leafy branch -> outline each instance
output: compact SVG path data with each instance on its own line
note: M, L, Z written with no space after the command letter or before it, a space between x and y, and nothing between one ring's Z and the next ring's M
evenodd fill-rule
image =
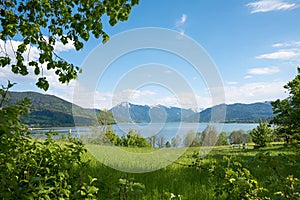
M79 67L69 63L55 52L55 46L59 41L64 45L71 43L77 52L84 47L84 42L88 41L90 37L101 38L103 43L107 42L109 38L108 34L104 31L103 16L106 15L109 17L109 25L113 26L120 21L126 21L130 14L132 7L138 4L140 0L91 0L87 1L73 0L62 1L58 0L27 0L23 1L11 0L5 0L0 2L0 38L5 46L1 46L0 61L0 67L10 66L13 73L20 74L24 76L29 74L28 67L33 67L35 76L40 76L36 84L40 88L46 90L49 88L49 84L41 69L44 65L49 70L53 69L58 78L61 83L67 83L76 78L81 71ZM40 52L37 58L30 58L30 49L36 47ZM18 44L16 50L12 41L13 39L22 40L21 44ZM9 55L6 42L10 42L10 48L14 55ZM27 60L24 59L27 52Z

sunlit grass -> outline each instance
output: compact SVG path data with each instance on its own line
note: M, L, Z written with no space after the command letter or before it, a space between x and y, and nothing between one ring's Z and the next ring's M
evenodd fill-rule
M268 165L260 163L256 161L252 161L255 156L260 153L269 153L279 163L278 170L285 176L292 174L296 177L300 178L299 166L300 157L295 161L286 160L286 155L295 155L296 149L283 147L282 145L270 146L264 148L256 149L249 148L245 149L239 148L232 148L231 146L209 147L195 147L183 149L172 148L166 149L138 148L128 148L122 147L116 151L115 147L92 145L87 145L88 153L84 155L84 159L90 159L91 161L87 174L98 178L97 186L103 190L99 195L99 199L111 199L113 192L117 190L119 179L127 177L132 178L136 181L145 185L145 189L142 194L138 194L130 199L167 199L164 193L169 192L182 195L184 199L217 199L214 195L214 190L218 180L210 174L208 169L203 169L210 166L214 162L219 162L223 160L224 156L237 158L240 162L244 164L258 180L264 182L274 174ZM159 157L154 156L152 162L158 162L152 166L147 162L130 157L134 154L142 155L144 154L148 156L156 152L160 152ZM201 152L205 152L201 158L201 163L204 167L202 168L188 167L196 159L194 155L197 154L201 156ZM178 158L165 167L156 169L167 160L169 155L176 155ZM117 157L112 156L122 151L130 156L124 157L127 162L124 162ZM107 165L103 164L103 156L107 153L111 156L110 163ZM127 173L132 169L141 173ZM125 172L115 169L119 167L125 169Z

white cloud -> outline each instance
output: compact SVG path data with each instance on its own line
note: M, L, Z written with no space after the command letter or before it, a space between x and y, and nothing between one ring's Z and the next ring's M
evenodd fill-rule
M253 2L252 2L245 5L251 8L251 13L268 12L272 11L287 10L293 9L297 7L297 4L293 3L289 3L282 0L261 0Z
M22 83L22 85L26 85L30 86L35 84L36 78L36 77L33 72L33 67L28 67L29 74L25 76L23 76L19 74L14 74L11 70L11 66L7 66L3 68L0 68L0 85L6 85L8 79L12 82L17 84L13 89L21 87L20 83ZM7 56L12 59L11 60L11 64L15 64L17 62L15 52L20 44L22 44L22 42L21 41L9 40L6 41L0 40L0 56ZM22 55L24 58L25 63L26 61L37 60L39 56L40 51L35 47L34 46L26 45L26 50Z
M273 74L276 73L280 72L280 69L277 67L269 67L264 68L252 68L247 71L248 74L259 75Z
M114 106L123 102L128 102L139 105L156 105L157 102L160 102L157 93L153 91L149 90L142 90L144 91L132 89L128 89L117 93L107 92L103 92L95 91L94 94L94 107L103 109L104 108L110 109ZM159 103L163 105L164 102ZM80 105L84 106L83 104Z
M59 39L60 38L56 38L55 44L54 47L54 52L57 53L73 50L75 50L75 48L72 41L68 38L67 41L69 41L65 44L62 43ZM49 41L49 37L45 36L43 36L44 40Z
M68 40L68 43L64 45L61 41L56 41L54 48L54 50L57 54L58 53L71 50L75 50L75 48L72 42L70 41L72 40Z
M292 42L280 43L276 43L271 46L277 48L286 47L299 47L300 45L300 41L296 41Z
M253 78L253 76L248 75L243 77L245 78L243 79L249 79Z
M184 36L185 34L185 30L181 27L186 23L187 19L187 15L186 14L182 14L181 18L179 18L181 19L177 21L175 25L178 30L180 35L178 36Z
M114 94L114 95L116 99L119 99L123 101L123 102L127 100L125 99L137 99L143 96L153 95L157 93L154 92L149 90L142 91L133 89L128 89L121 92L122 93Z
M284 60L289 59L296 58L300 56L300 53L298 49L290 49L288 50L280 50L276 52L265 54L263 54L255 57L258 59L280 59Z
M240 86L229 86L225 87L226 101L227 104L236 103L238 102L243 103L249 103L265 101L270 101L275 100L279 98L282 99L287 97L287 95L283 87L286 83L286 82L281 81L277 82L273 81L275 82L256 82L247 84Z
M146 90L142 91L138 90L129 89L118 93L114 94L110 92L100 92L96 91L94 94L84 95L87 96L94 96L94 105L88 103L89 106L87 106L87 101L90 102L92 100L87 100L85 96L82 101L76 98L76 103L82 106L82 107L93 107L102 109L105 108L109 109L118 104L122 102L128 102L139 105L150 105L148 106L162 105L172 107L191 108L196 110L200 108L208 107L212 105L212 101L210 97L202 97L193 93L182 93L174 95L170 94L164 94L155 92L150 90Z
M186 14L182 14L181 18L179 18L181 19L177 21L176 24L177 27L181 26L185 24L187 20L187 15Z

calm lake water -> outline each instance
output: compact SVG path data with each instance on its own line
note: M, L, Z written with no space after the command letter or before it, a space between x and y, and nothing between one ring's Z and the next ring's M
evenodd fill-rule
M229 133L235 130L242 130L246 132L256 127L259 124L251 123L223 123L225 124L217 123L181 123L176 123L138 123L140 124L123 123L112 125L112 129L115 130L117 135L121 136L127 133L131 129L135 130L141 133L145 137L147 137L158 134L162 134L167 140L171 140L174 136L178 134L178 135L183 136L189 132L193 131L196 132L202 132L208 125L212 125L216 128L218 133L223 131ZM53 130L61 134L66 134L70 132L75 136L83 134L91 133L91 127L54 127L56 128L35 129L30 132L35 133L45 133L49 131L49 130Z

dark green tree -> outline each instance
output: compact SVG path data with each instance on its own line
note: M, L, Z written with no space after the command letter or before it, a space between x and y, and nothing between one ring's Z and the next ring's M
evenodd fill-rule
M300 68L298 68L298 73L294 79L287 83L284 87L284 88L288 90L289 94L289 97L283 100L279 100L279 99L271 103L273 107L273 112L275 115L273 120L272 121L276 126L276 131L279 137L280 137L284 138L287 143L289 143L291 139L298 139L299 141L300 135L300 80Z
M170 148L171 146L171 144L168 140L165 145L166 148Z
M90 0L86 1L72 0L60 1L62 0L2 0L0 3L0 39L4 41L4 47L0 47L3 54L0 58L0 67L10 66L13 73L20 74L24 76L30 73L30 68L33 69L34 73L38 78L36 85L46 91L50 85L43 74L43 70L54 70L58 78L61 83L68 83L70 80L75 79L80 71L79 67L69 63L55 52L55 45L58 41L65 45L70 42L77 51L83 48L85 42L89 40L92 36L96 38L102 38L103 44L110 38L104 30L103 18L106 14L109 18L109 23L112 27L119 22L127 20L133 6L139 3L139 0ZM6 48L14 39L22 41L14 51L14 56L10 55ZM39 58L33 59L29 58L30 51L33 46L40 50ZM43 68L42 65L47 66Z
M228 145L227 136L226 132L221 132L215 145L217 146L221 146Z
M258 126L250 131L250 134L252 138L252 141L259 146L262 147L266 146L267 142L270 142L273 134L273 130L269 127L269 123L267 122L260 122Z

